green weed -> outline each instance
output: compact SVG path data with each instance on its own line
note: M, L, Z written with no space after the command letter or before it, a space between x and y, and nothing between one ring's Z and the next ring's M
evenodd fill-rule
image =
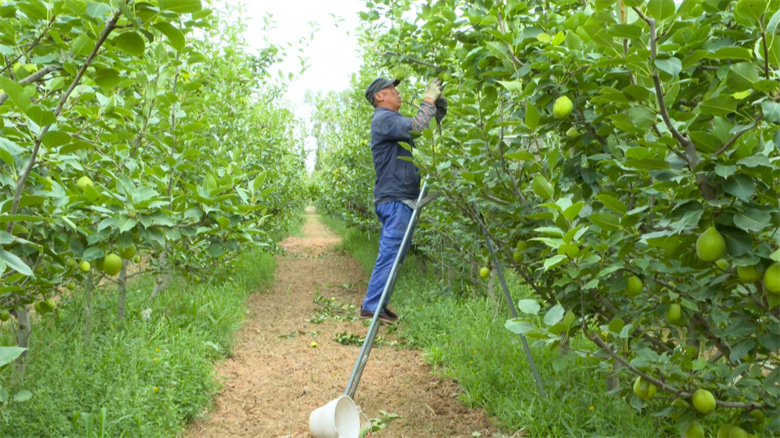
M0 385L13 392L15 387L31 390L34 396L26 402L13 404L1 412L0 436L13 437L114 436L170 437L179 434L188 423L200 415L211 404L219 385L215 378L214 361L228 357L232 346L232 335L241 323L246 313L244 301L251 292L266 288L273 281L274 261L273 256L259 251L244 255L230 282L194 284L176 278L163 294L151 301L152 279L144 276L128 285L126 318L116 319L116 295L113 289L100 289L97 293L91 335L83 336L85 318L83 298L79 291L61 301L57 312L45 317L34 326L29 361L24 376L6 372L0 378Z

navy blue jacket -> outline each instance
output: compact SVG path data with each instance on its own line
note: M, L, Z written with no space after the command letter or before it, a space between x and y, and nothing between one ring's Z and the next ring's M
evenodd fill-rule
M411 161L412 153L402 147L398 142L405 142L414 148L414 143L411 137L412 119L391 110L382 107L376 109L371 122L371 148L376 178L374 189L374 201L377 205L389 202L416 199L420 192L420 175L418 170ZM398 159L403 156L407 159Z

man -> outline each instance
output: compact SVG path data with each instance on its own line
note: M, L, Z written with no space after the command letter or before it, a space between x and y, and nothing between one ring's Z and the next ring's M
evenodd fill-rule
M376 78L367 88L365 96L375 109L371 124L371 147L376 178L373 192L374 196L375 211L382 225L377 259L361 307L360 318L372 318L378 310L380 322L389 323L397 322L398 316L383 303L379 302L411 217L413 202L418 198L420 191L420 178L418 170L411 161L412 154L398 143L404 142L414 147L412 134L422 132L435 115L439 121L446 112L446 101L441 97L441 82L436 78L426 88L423 100L414 119L399 114L402 101L396 86L401 82L397 79Z

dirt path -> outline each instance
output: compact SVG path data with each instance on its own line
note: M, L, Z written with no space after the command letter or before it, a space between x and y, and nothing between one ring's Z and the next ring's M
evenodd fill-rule
M207 418L191 427L188 434L190 438L209 437L309 437L308 418L312 411L342 394L359 351L360 345L341 345L335 338L349 339L366 334L367 328L360 320L353 320L357 313L349 304L359 308L368 278L351 255L335 252L334 247L340 239L320 222L312 211L308 211L307 221L303 229L305 237L289 237L281 243L288 255L278 257L275 284L270 292L252 295L248 300L249 314L246 322L237 336L234 356L223 363L217 375L226 383ZM398 338L382 326L378 336L385 339L384 344L373 349L356 394L356 402L369 418L382 418L381 410L401 416L374 437L472 437L475 431L483 437L492 437L497 429L481 411L470 410L459 403L457 383L433 376L417 351L391 346ZM322 323L310 322L314 317Z

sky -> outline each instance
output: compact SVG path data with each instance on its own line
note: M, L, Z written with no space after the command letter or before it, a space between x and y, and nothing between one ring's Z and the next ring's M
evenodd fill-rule
M268 35L271 43L285 47L286 43L295 43L302 37L308 37L311 33L312 28L309 22L317 22L317 29L313 41L309 42L302 55L308 59L309 67L300 78L289 84L289 90L286 97L298 117L307 120L311 111L303 102L306 90L327 92L348 89L351 75L359 70L361 61L357 53L358 45L354 30L359 26L359 12L365 10L365 2L360 0L244 0L244 16L248 20L248 29L245 36L250 47L259 50L265 46L263 26L263 17L270 12L275 25ZM299 72L301 66L297 50L287 49L288 55L284 62L277 66L284 72ZM307 167L310 171L314 166L314 138L306 138L306 149L312 151L307 158ZM239 4L239 0L223 0L224 4L235 5ZM329 14L334 14L339 21L337 27L335 18Z

